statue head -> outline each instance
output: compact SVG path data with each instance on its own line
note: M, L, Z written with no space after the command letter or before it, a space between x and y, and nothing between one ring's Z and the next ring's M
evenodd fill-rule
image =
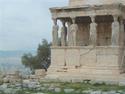
M54 25L57 25L57 19L56 18L52 18Z

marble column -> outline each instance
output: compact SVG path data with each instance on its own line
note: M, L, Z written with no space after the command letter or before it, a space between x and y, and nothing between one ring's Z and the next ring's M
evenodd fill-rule
M66 46L67 38L67 27L65 25L66 22L63 20L61 20L62 24L61 33L61 46Z
M95 16L91 16L91 19L92 23L90 25L90 45L92 45L96 46L97 36L97 25L95 21Z
M70 46L77 46L77 38L78 26L75 22L75 18L72 18L72 23L73 23L70 27L70 40L71 38L70 42Z
M118 16L114 15L113 18L114 18L114 22L112 24L112 40L111 38L112 46L120 45L119 44L119 35L120 31L119 33L120 29L120 25L118 21Z
M53 24L54 22L52 33L52 45L54 46L58 46L58 39L59 41L58 34L59 26L57 24L57 19L53 19Z

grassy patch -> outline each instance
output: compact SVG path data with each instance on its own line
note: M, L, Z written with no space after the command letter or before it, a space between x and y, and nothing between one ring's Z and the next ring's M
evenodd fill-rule
M62 82L59 83L55 82L57 83L52 82L54 83L49 82L48 84L56 84L54 85L59 84L57 86L62 89L67 88L71 88L77 90L91 90L89 89L94 90L99 90L104 91L117 90L121 90L125 91L125 86L111 85L107 85L104 83L100 84L96 83L95 84L85 83L67 83L69 82L65 83L60 83ZM42 84L43 84L43 83L42 82Z
M97 90L104 92L105 91L109 91L113 90L117 92L117 91L121 90L121 91L125 92L125 86L111 85L107 85L104 83L100 84L96 83L95 84L85 83L70 83L66 82L68 83L58 82L43 82L45 83L41 83L42 88L44 84L49 84L48 87L47 85L45 90L40 90L38 91L34 89L34 90L25 89L23 90L18 91L17 94L33 94L39 92L41 92L45 94L65 94L64 89L73 89L76 91L74 92L78 91L80 92L74 94L83 94L82 91L92 90L95 91L99 91ZM61 92L59 93L57 93L53 91L48 90L46 90L50 87L53 86L55 88L60 88L61 90ZM0 94L4 94L5 93L0 93ZM71 94L73 93L69 93L67 94Z

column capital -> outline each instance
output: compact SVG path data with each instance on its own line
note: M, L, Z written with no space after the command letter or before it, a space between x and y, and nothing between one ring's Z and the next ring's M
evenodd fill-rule
M93 24L95 22L95 18L96 16L95 15L91 15L90 17Z
M119 15L112 15L114 20L114 21L118 21L118 19Z
M76 18L77 17L71 17L72 23L75 24Z

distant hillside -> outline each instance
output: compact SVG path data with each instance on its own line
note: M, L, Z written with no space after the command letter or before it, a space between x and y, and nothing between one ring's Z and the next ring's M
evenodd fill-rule
M32 51L34 50L30 51L0 51L0 70L7 71L9 70L10 71L18 70L26 72L25 70L27 69L22 65L21 60L21 56L25 53L30 53L34 55L36 54L36 51Z
M34 50L30 50L32 51L0 51L0 57L20 57L25 53L30 53L34 55L36 54L36 51Z

